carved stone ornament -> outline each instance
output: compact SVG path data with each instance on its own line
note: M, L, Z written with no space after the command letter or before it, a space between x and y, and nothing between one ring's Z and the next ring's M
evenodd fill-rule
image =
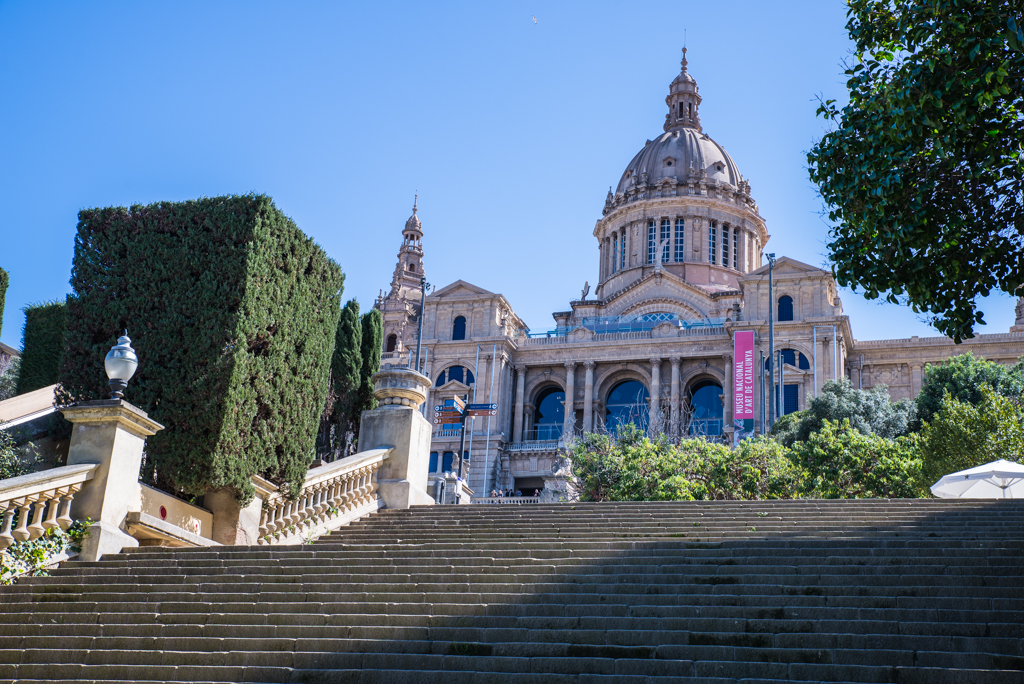
M384 408L392 408L409 407L416 409L426 400L427 392L430 386L430 380L424 375L408 369L387 369L379 372L372 377L374 385L374 396Z
M651 334L653 338L677 337L679 333L679 328L675 325L667 321L659 324L652 329Z

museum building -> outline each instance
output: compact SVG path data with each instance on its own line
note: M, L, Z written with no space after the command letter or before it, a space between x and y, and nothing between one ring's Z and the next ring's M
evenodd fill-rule
M912 398L920 391L924 366L966 352L1011 365L1024 353L1024 298L1017 305L1017 321L1008 333L980 335L957 346L946 337L856 341L830 272L784 256L774 260L769 298L768 229L744 177L729 154L702 129L699 87L689 71L684 47L681 72L670 84L663 133L644 144L608 195L593 232L599 247L598 280L592 296L587 289L563 311L553 312L554 329L532 334L504 296L461 280L427 294L423 307L421 369L433 382L425 411L457 396L474 403L497 403L497 416L467 420L465 443L469 487L481 497L498 488L531 494L549 481L565 436L583 431L614 430L627 421L676 438L695 434L729 441L733 436L733 334L753 330L759 365L769 367L769 312L774 321L778 402L782 414L803 409L827 381L845 376L859 389L886 384L893 399ZM423 226L416 207L406 223L390 290L375 301L384 318L383 365L409 365L415 354L424 269ZM438 423L432 438L431 473L458 471L461 425ZM755 414L769 411L760 390L755 393ZM771 397L771 378L764 372L764 396Z

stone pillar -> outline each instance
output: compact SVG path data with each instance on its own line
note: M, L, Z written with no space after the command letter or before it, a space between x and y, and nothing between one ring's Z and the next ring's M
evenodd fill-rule
M595 362L591 361L584 362L585 374L585 389L583 415L583 432L591 432L593 429L593 375L595 366Z
M156 434L163 426L150 419L145 412L122 399L111 399L80 403L60 411L73 425L67 465L94 463L99 465L94 478L83 487L73 500L71 514L74 519L91 518L94 522L82 544L81 560L96 561L106 554L119 553L123 548L138 546L138 542L124 531L127 512L141 510L141 489L138 481L146 437Z
M573 435L575 427L574 402L575 392L575 374L576 362L565 362L566 374L564 412L563 439L568 439Z
M671 403L670 412L670 436L674 439L679 437L680 427L680 369L681 357L670 357L671 371L671 382L670 399Z
M520 365L516 367L516 383L515 408L513 430L513 442L522 442L523 424L524 396L525 384L526 366Z
M378 492L388 509L402 509L417 505L432 505L435 500L428 494L429 456L433 425L419 412L419 407L425 400L430 381L426 376L408 369L389 369L373 375L374 396L380 403L379 408L363 412L361 416L359 442L361 451L380 448L393 449L377 472Z
M661 358L651 358L649 361L651 365L651 381L650 396L649 419L649 432L652 436L656 435L661 431L660 410L660 374Z
M534 426L535 406L530 403L524 403L523 413L524 415L524 438L527 440L535 440L540 439L533 430Z
M236 492L231 488L207 490L203 499L203 507L213 512L213 525L211 538L222 545L240 545L249 546L258 544L260 522L263 504L278 487L257 475L250 478L256 490L254 498L246 507L241 507L236 497Z
M922 385L922 365L919 363L914 363L911 367L911 391L912 389L911 399L915 399L921 391Z

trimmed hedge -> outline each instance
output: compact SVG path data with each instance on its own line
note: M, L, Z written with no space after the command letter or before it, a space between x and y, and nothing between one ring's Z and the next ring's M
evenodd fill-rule
M80 211L75 248L67 346L60 376L65 401L102 398L108 394L102 360L122 329L127 329L141 360L125 396L167 427L148 441L143 480L168 491L197 496L209 489L232 488L242 504L252 499L251 475L259 474L296 492L313 457L318 421L325 401L344 276L337 265L265 196L253 194Z
M2 268L0 268L0 332L2 332L3 317L5 302L5 297L9 284L9 274Z
M17 394L22 394L54 384L58 381L59 369L65 340L67 307L64 302L55 301L27 306L23 310L25 314L20 372L17 387Z

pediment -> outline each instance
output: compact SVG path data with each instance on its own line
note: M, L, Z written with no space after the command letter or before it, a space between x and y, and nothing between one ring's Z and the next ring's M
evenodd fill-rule
M439 387L434 387L435 391L448 392L453 392L460 395L467 393L472 388L462 382L454 380L452 380ZM444 397L440 398L444 400Z
M456 296L477 296L481 295L493 297L494 293L462 280L458 280L436 291L430 295L430 298L440 298Z
M603 301L605 305L600 315L610 316L625 315L640 311L653 305L659 305L662 310L673 313L681 313L686 319L697 320L707 318L712 300L708 294L697 287L666 271L649 274L639 281L613 294Z
M774 274L779 275L791 274L804 275L813 273L828 274L828 272L822 269L788 257L782 257L776 261L773 271ZM766 262L763 266L747 274L748 275L767 275L769 267Z

